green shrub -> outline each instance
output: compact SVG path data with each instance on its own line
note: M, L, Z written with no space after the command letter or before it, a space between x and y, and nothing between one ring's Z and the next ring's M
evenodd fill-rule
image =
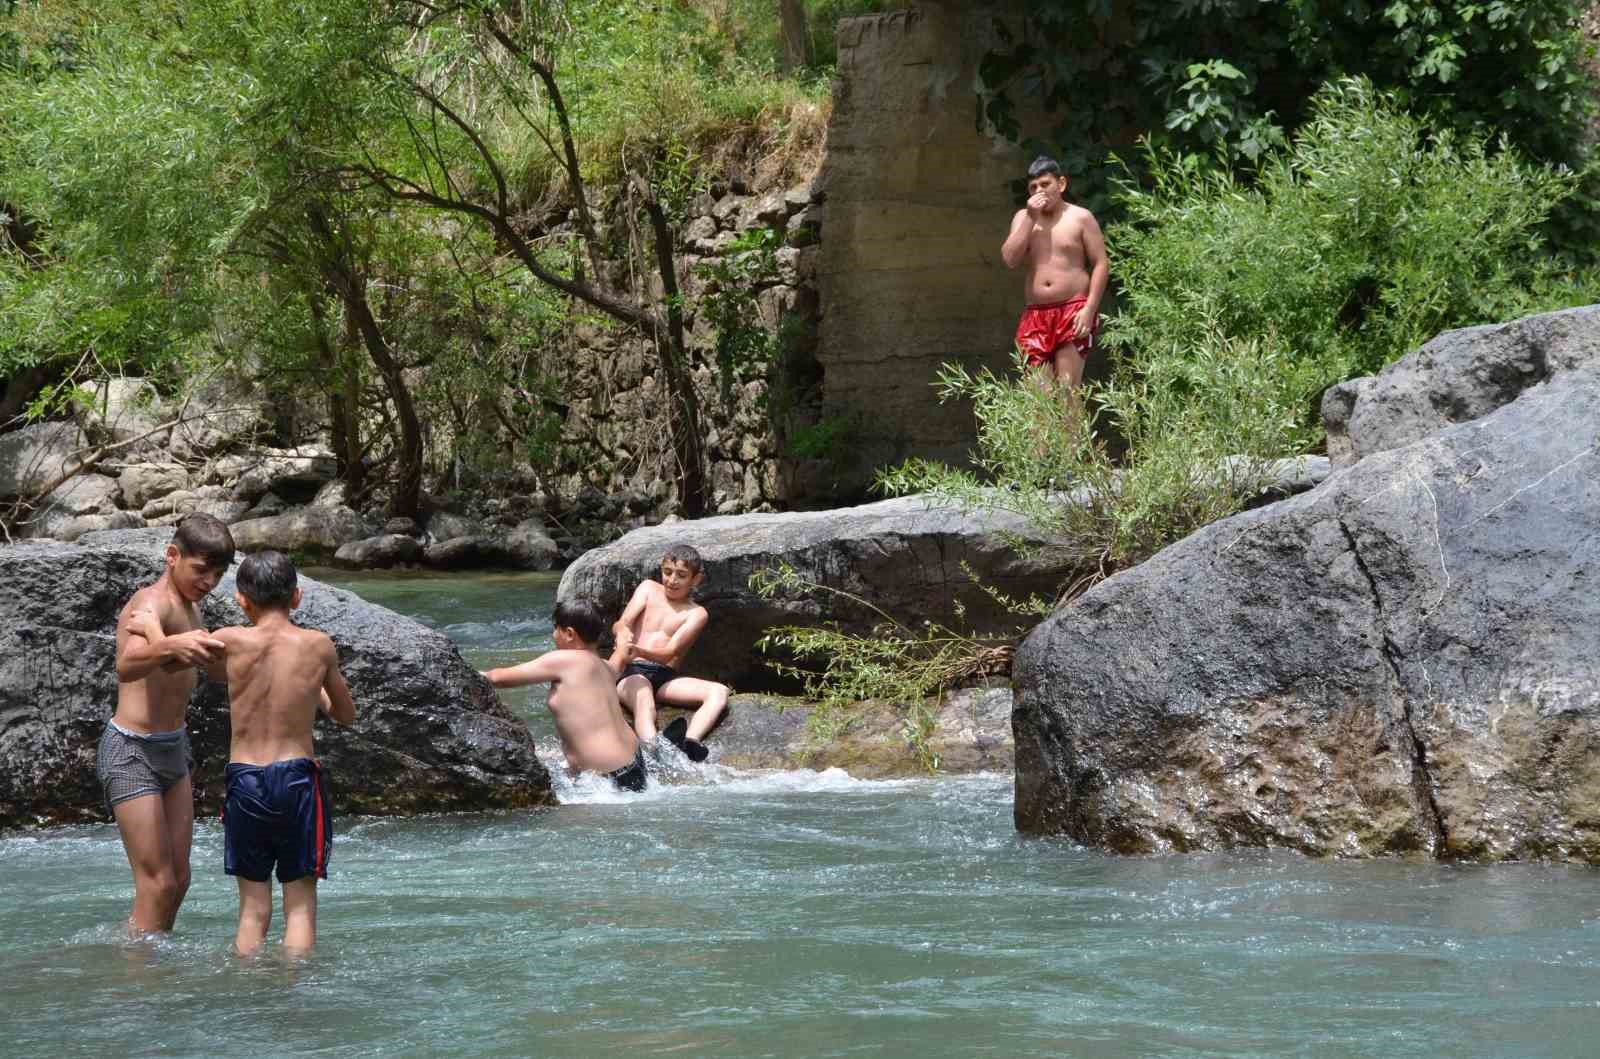
M1540 226L1575 183L1573 174L1527 162L1479 137L1430 134L1425 123L1361 79L1329 84L1313 101L1310 117L1287 150L1269 154L1250 185L1170 151L1149 151L1149 187L1127 180L1118 189L1127 220L1109 227L1113 275L1123 290L1122 311L1106 332L1111 347L1155 358L1193 342L1197 320L1212 320L1224 335L1248 339L1272 337L1297 381L1287 388L1309 402L1298 410L1312 441L1316 433L1313 399L1327 384L1376 370L1445 329L1494 321L1595 299L1594 275L1571 275L1547 251Z

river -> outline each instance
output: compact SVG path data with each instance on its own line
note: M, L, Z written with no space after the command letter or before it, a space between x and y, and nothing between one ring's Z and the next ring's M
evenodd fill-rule
M1322 862L1280 853L1124 858L1013 834L1009 775L864 782L836 770L748 774L710 766L636 798L562 780L556 810L338 821L330 878L321 888L318 950L305 961L229 955L237 891L221 871L221 828L212 820L196 826L194 884L171 939L130 945L119 936L132 885L113 826L87 826L0 837L0 1056L63 1055L830 1056L1589 1056L1600 1053L1600 872L1550 865L1454 866L1412 861ZM476 666L516 662L548 646L553 575L327 577L330 581L447 631ZM536 692L516 698L552 765L559 759Z

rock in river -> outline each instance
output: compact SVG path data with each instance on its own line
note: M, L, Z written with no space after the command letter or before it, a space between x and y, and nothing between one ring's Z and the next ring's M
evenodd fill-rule
M329 769L335 812L393 814L552 804L549 776L536 757L528 728L508 711L444 635L337 589L303 578L304 599L295 621L328 632L335 641L358 708L358 722L348 730L318 719L317 752ZM113 623L131 592L155 579L163 568L159 553L171 530L91 535L103 543L89 546L26 543L0 549L0 828L105 819L94 771L95 746L116 702ZM214 815L220 807L229 729L225 689L217 683L202 682L187 713L194 748L197 813ZM202 606L209 627L241 623L231 571Z
M1483 860L1550 858L1600 863L1600 480L1600 357L1506 388L1504 405L1406 443L1384 444L1312 492L1214 524L1080 597L1035 629L1018 651L1015 668L1016 826L1131 853L1273 845L1333 856L1405 852ZM1430 392L1449 395L1451 382L1423 370ZM1371 421L1363 429L1374 438L1398 432ZM1389 371L1418 372L1416 353Z
M558 596L588 595L616 617L642 578L656 577L664 550L675 541L694 545L705 562L705 579L695 597L709 609L710 623L684 666L690 674L726 681L746 690L773 687L778 683L756 647L763 633L777 625L816 625L828 620L865 635L883 618L865 600L912 627L926 618L952 625L964 622L982 632L1013 632L1021 621L980 589L972 576L1018 600L1034 592L1051 599L1073 565L1066 552L1038 539L1020 518L1004 514L970 516L915 496L838 510L723 516L636 529L608 546L585 553L565 571ZM749 587L751 573L787 563L807 580L837 591L804 591L763 599ZM1019 536L1037 546L1021 555L1012 545ZM964 620L953 613L956 604L966 608Z

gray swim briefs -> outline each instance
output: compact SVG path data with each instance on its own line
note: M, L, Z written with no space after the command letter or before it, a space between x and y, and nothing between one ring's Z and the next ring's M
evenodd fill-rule
M97 751L96 771L108 813L118 804L133 798L151 794L161 795L182 780L193 769L193 759L186 727L175 731L145 734L131 732L109 721Z

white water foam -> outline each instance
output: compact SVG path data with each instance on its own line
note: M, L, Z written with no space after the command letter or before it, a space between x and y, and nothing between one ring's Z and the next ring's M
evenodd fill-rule
M619 804L667 800L714 788L740 794L785 793L853 793L910 787L930 781L918 779L868 779L853 777L843 768L775 770L742 770L712 762L693 764L672 746L647 751L646 762L649 775L645 792L621 791L610 781L594 773L569 774L559 745L537 745L538 756L550 772L553 792L560 804Z

